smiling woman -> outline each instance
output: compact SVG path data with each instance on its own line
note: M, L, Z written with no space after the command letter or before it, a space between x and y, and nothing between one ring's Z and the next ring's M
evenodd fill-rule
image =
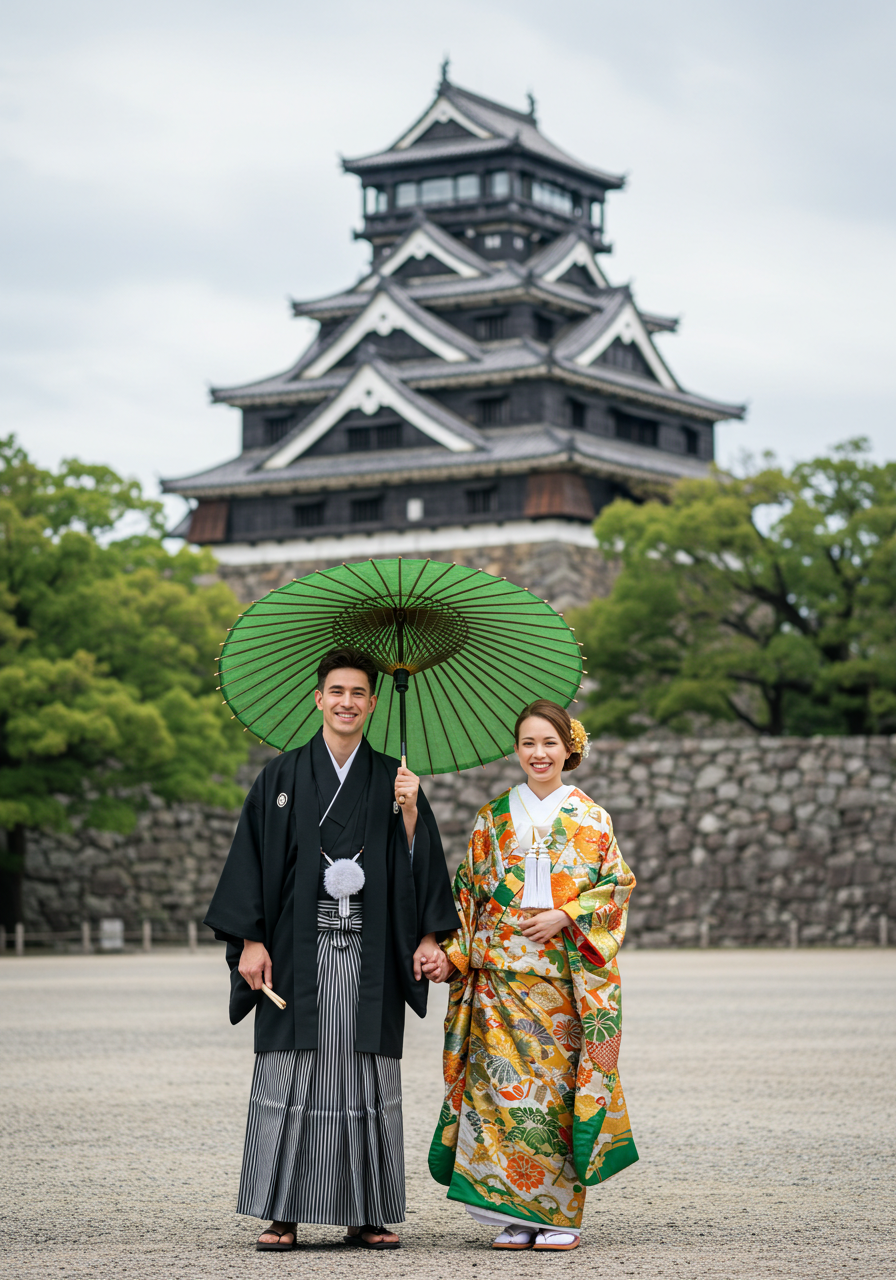
M453 889L462 927L442 940L446 960L441 977L453 972L444 1051L445 1099L430 1152L430 1171L477 1221L502 1227L493 1247L565 1250L578 1246L587 1186L604 1180L637 1159L617 1069L621 1030L620 984L615 957L624 936L628 901L636 880L620 855L609 815L576 787L562 784L561 771L575 769L588 749L585 730L554 702L540 700L524 708L517 719L515 750L527 780L481 808Z

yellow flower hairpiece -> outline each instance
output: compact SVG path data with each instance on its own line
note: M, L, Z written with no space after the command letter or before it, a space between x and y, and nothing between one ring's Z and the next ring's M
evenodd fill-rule
M589 736L583 724L577 719L571 718L571 741L572 751L581 755L583 759L588 757L590 750L590 743Z

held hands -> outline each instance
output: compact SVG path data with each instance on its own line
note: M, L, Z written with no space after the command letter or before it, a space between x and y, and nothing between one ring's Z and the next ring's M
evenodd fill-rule
M560 933L563 928L571 924L571 918L565 911L558 909L548 909L536 912L520 924L520 931L530 940L541 946Z
M449 974L454 967L436 942L434 934L430 933L423 938L413 956L414 978L419 981L421 976L426 977L429 981L439 983L446 981Z
M259 991L263 985L272 988L272 964L270 956L263 943L243 939L243 949L238 968L240 974L248 984L252 990Z

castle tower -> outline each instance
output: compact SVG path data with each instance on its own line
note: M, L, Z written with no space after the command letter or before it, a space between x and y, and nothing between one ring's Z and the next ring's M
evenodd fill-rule
M518 112L452 85L446 68L434 102L389 149L342 163L362 181L363 237L372 244L371 268L355 285L322 299L293 303L294 314L318 321L318 335L289 370L247 385L212 390L212 399L242 411L242 453L226 465L162 484L197 503L174 533L213 546L225 578L248 600L292 578L338 562L397 555L455 560L509 576L563 608L606 591L609 579L591 530L596 512L618 495L641 498L683 477L704 475L713 456L715 422L744 415L742 406L716 402L682 389L654 343L654 334L676 330L677 320L640 310L628 286L612 286L603 266L606 193L623 188L623 178L583 165L542 136L533 110Z

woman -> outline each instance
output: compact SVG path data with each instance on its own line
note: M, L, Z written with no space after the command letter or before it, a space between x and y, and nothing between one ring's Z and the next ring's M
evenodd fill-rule
M620 856L609 816L582 791L562 784L561 772L576 769L589 748L584 727L557 704L541 699L523 709L515 726L515 750L527 779L481 808L453 889L462 926L443 940L439 980L452 977L444 1055L446 1096L428 1159L432 1173L478 1222L500 1226L493 1248L566 1250L578 1247L586 1188L638 1160L617 1070L621 1028L620 984L615 956L624 936L628 899L636 880Z

